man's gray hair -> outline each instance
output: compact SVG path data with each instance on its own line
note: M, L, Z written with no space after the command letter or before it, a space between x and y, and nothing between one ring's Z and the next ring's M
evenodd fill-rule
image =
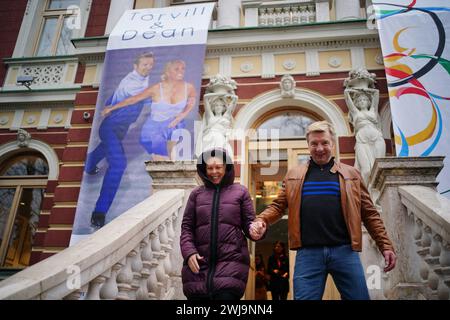
M134 63L135 65L139 65L139 64L141 60L142 59L146 58L150 58L154 59L154 56L152 52L145 52L136 57Z
M309 125L306 131L306 137L308 142L309 134L311 133L315 133L315 132L319 133L324 132L329 132L334 142L336 141L336 133L333 125L330 123L326 121L318 121Z

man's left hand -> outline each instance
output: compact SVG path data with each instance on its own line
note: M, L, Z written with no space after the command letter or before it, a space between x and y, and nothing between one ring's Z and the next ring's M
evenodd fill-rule
M386 250L382 252L385 260L385 265L384 272L392 271L391 270L395 268L397 258L395 254L392 250Z

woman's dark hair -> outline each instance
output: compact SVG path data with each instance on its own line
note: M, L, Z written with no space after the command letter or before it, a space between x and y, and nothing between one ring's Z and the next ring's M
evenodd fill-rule
M255 270L265 269L265 266L262 254L259 253L255 255ZM257 265L256 263L256 257L259 257L260 261Z
M280 245L282 249L282 254L285 255L286 255L285 245L284 243L280 241L276 241L273 246L275 251L275 246L276 247L278 245ZM275 252L274 250L274 254Z
M226 170L230 170L233 165L233 162L231 158L226 152L225 150L220 148L215 148L217 149L211 149L203 152L201 156L198 158L197 163L199 165L206 165L207 161L211 158L216 158L221 159L226 166Z

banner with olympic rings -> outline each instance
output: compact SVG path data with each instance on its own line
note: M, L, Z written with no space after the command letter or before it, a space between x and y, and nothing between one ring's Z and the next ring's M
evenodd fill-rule
M438 191L450 198L450 2L446 0L407 0L385 1L373 1L377 20L387 79L397 155L401 157L414 156L445 156L444 167L438 177L439 184Z

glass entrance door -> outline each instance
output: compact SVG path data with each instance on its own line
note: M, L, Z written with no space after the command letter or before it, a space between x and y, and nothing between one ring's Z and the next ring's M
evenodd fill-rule
M249 178L249 189L254 200L256 215L265 210L270 203L275 199L282 185L282 182L288 170L296 166L302 161L309 159L309 153L305 139L290 139L281 139L277 143L275 149L269 144L258 144L250 141L249 148L250 157L253 162L249 166L248 176ZM246 292L246 299L256 299L261 298L261 280L256 277L256 267L253 260L256 256L260 256L267 271L268 260L273 251L274 244L277 240L283 242L290 261L290 288L287 299L293 299L292 280L295 258L295 252L289 250L288 243L288 220L287 211L280 221L270 227L266 237L262 240L251 246L252 264L249 283L253 283L252 291L258 295L250 295ZM271 291L267 290L267 299L272 299ZM277 153L277 157L272 157L271 152ZM270 151L264 150L261 147L270 149ZM270 289L268 285L266 289Z

